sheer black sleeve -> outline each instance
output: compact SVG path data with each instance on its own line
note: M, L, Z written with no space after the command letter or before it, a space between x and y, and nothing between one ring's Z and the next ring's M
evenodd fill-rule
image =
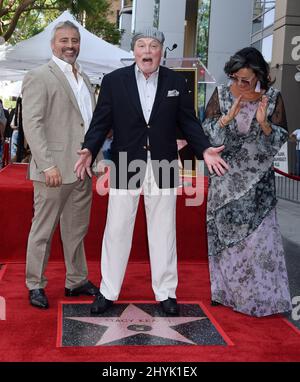
M261 130L259 135L260 137L258 145L260 152L267 153L272 156L276 155L282 146L288 139L287 124L286 115L283 100L281 94L277 93L274 110L272 114L269 118L269 122L271 122L272 126L272 133L268 136L264 134L262 130Z
M205 112L205 118L218 118L218 120L221 116L221 113L218 94L218 89L216 88L213 93L207 105Z
M205 133L209 138L210 142L213 146L218 146L224 144L225 134L225 128L220 127L219 120L221 116L221 113L219 99L218 89L216 88L213 93L207 105L205 112L205 118L202 124L203 129Z
M277 97L276 104L274 111L271 117L271 123L281 127L287 130L287 122L284 104L283 99L280 93L279 93Z

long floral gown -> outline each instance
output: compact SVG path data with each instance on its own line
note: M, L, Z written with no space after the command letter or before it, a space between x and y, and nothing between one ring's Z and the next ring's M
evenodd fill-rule
M244 102L237 118L224 128L220 127L218 121L222 114L227 114L233 103L234 99L229 86L221 86L216 88L207 106L203 128L213 146L226 145L221 157L231 166L225 177L211 176L209 190L207 212L207 227L212 300L246 314L254 316L264 316L288 311L292 309L283 247L275 210L276 203L275 178L273 167L273 159L288 137L284 107L281 95L278 90L271 88L266 92L268 99L268 119L272 126L272 132L268 137L263 133L256 119L257 102Z

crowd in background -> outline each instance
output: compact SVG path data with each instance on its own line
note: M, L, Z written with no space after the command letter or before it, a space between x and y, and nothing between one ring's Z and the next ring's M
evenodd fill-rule
M12 108L8 109L5 108L1 99L0 100L0 132L1 136L0 145L0 167L4 167L7 163L14 162L28 163L30 158L30 150L25 138L24 139L24 134L22 120L22 98L18 97L16 100L16 106Z

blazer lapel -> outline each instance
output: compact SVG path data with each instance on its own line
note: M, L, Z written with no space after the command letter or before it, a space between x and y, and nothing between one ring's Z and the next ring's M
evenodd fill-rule
M124 74L124 79L125 87L134 106L138 114L144 119L144 117L140 100L135 73L135 64L134 64L127 68L128 69Z
M158 82L156 94L152 110L149 121L149 124L155 116L158 110L163 98L164 94L166 94L167 82L167 77L168 77L167 73L162 66L161 68L160 66L159 73Z
M61 84L65 90L67 95L68 95L75 108L77 109L81 116L81 114L80 109L75 96L71 87L66 77L55 63L55 62L51 60L48 64L49 67L51 72L56 76L58 80Z

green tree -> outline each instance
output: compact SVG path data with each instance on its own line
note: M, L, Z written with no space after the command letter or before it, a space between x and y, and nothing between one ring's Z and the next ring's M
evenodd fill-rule
M202 0L198 12L198 31L197 50L197 54L200 59L206 67L208 63L208 47L209 31L210 9L210 0ZM205 104L206 84L202 83L198 85L198 102L200 113L200 118L203 118L202 111Z
M205 65L207 65L208 46L208 42L210 11L210 0L202 0L201 5L199 8L198 15L198 33L197 50L197 54Z
M0 37L5 40L13 44L19 41L30 37L43 30L48 23L52 21L63 11L67 9L89 30L107 41L115 44L119 43L121 37L121 33L115 24L108 21L107 16L111 13L110 6L110 1L106 0L0 0Z

